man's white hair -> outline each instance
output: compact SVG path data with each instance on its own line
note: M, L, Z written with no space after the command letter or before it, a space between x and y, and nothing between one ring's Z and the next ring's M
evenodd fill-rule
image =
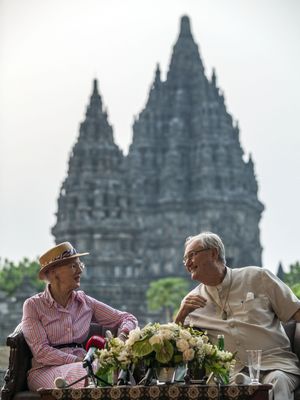
M225 248L223 243L221 239L217 234L210 232L203 232L199 234L194 236L190 236L186 238L185 244L185 248L192 241L196 241L198 242L206 248L212 248L217 249L218 253L218 259L226 265Z

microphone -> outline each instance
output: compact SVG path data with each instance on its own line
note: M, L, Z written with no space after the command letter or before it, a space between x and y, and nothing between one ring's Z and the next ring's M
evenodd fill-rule
M115 337L111 334L113 333L109 330L106 330L105 335L106 339L109 340L113 339Z
M105 346L106 342L104 337L95 335L90 337L86 345L86 349L87 353L84 358L83 361L83 368L90 367L94 359L95 355L95 351L98 349L103 349Z
M78 379L74 381L69 384L68 383L63 377L59 377L55 378L54 383L55 387L58 389L66 389L83 380L87 378L88 376L89 375L84 375L86 376L81 377Z
M54 383L55 387L59 389L66 388L68 384L67 383L65 379L61 377L57 377L54 381Z

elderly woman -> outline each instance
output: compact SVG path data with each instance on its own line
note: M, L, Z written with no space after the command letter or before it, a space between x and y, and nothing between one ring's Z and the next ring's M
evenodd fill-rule
M23 307L22 330L33 355L32 366L28 374L28 388L34 391L40 388L49 388L54 387L54 382L57 377L61 377L70 383L87 374L82 365L83 359L86 353L81 344L87 337L91 322L96 322L109 328L118 328L119 336L123 341L130 331L137 326L137 320L133 315L115 309L87 295L82 291L76 291L80 286L80 277L85 265L78 258L90 253L83 253L79 254L69 242L64 242L51 249L40 257L40 265L39 278L48 282L44 292L37 294L26 300ZM83 379L72 387L82 387L86 385L86 380Z

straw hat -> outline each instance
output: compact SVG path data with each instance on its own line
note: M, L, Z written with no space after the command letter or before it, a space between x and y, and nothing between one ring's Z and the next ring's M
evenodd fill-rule
M45 273L52 267L56 265L63 264L67 261L74 258L90 254L86 252L84 253L78 253L74 247L68 242L64 242L59 244L52 248L42 255L40 256L39 261L40 264L39 279L43 280L45 277Z

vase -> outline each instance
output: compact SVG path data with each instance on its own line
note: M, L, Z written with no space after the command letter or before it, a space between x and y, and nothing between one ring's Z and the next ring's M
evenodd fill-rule
M175 375L176 369L175 367L158 367L160 368L156 368L157 385L158 384L169 384L174 382Z
M196 364L195 364L191 362L186 365L186 369L184 379L185 383L188 384L194 383L199 384L205 384L206 380L205 369Z

